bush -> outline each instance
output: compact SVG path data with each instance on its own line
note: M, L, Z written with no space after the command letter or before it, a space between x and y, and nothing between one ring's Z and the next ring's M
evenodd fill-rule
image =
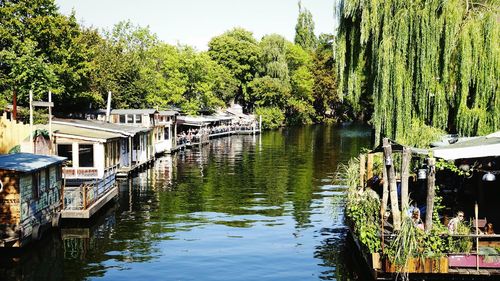
M283 112L277 107L257 107L255 110L255 115L260 116L258 115L262 116L262 127L265 129L275 129L283 125L284 119L285 121L285 116Z

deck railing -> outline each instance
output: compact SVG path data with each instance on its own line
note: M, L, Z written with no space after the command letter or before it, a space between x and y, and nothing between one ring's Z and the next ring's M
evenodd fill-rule
M116 178L117 166L113 166L113 167L106 169L104 175L103 179L98 179L91 181L85 182L78 186L66 186L64 189L64 210L84 210L86 209L103 196L111 189L114 187Z
M67 167L63 167L63 177L67 179L82 178L94 179L99 177L98 169L96 168L79 168Z

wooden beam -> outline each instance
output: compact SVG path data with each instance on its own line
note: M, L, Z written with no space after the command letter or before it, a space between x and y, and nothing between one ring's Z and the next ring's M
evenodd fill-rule
M401 201L403 218L405 216L409 206L408 185L410 163L411 159L411 149L406 147L403 147L402 161L401 174Z
M371 179L373 176L373 166L374 154L370 153L367 156L367 179Z
M394 163L392 153L392 148L387 138L383 138L384 160L384 164L387 168L387 176L389 183L389 193L391 201L391 209L393 217L393 221L394 231L399 231L401 226L401 214L399 208L396 179L394 167Z
M432 228L432 219L434 203L435 195L435 165L436 161L435 158L428 158L427 161L428 168L427 185L427 204L426 211L425 230L429 232Z

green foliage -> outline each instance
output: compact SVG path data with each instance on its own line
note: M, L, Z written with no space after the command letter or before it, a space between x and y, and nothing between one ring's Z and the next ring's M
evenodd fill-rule
M81 31L73 15L67 17L57 13L57 7L53 0L36 0L32 1L0 1L0 17L3 21L0 25L0 93L10 101L13 91L17 90L19 106L27 105L30 90L34 91L34 99L38 100L47 96L48 90L52 91L55 104L62 110L71 110L81 107L82 102L88 103L92 101L92 96L85 95L89 80L90 64L89 51L85 43L81 41Z
M300 8L296 32L297 45L276 34L265 35L260 42L254 38L252 33L241 28L235 28L213 38L209 43L209 52L199 52L188 46L173 46L163 43L148 28L136 25L129 21L121 21L109 30L98 31L94 28L82 28L77 24L75 15L65 16L59 13L54 0L14 1L0 1L0 16L3 20L0 29L0 108L4 108L12 99L12 93L16 90L20 107L27 105L29 90L33 91L35 100L46 100L48 91L52 92L55 105L54 114L80 112L104 107L108 92L112 92L112 108L168 108L172 106L181 107L186 113L197 114L200 110L213 111L232 102L240 103L246 112L263 111L268 118L268 127L276 127L284 124L306 124L324 120L326 115L335 121L335 114L346 115L346 108L337 106L342 101L334 95L335 81L333 74L332 38L324 39L318 48L311 13L305 9Z
M417 119L413 119L409 127L400 133L396 139L398 143L412 147L425 148L429 148L431 143L440 140L442 136L446 134L444 130L432 127Z
M313 61L312 74L314 78L313 89L313 105L316 112L316 118L321 121L325 120L327 118L335 118L339 121L346 121L351 119L350 109L343 103L336 90L337 86L337 80L335 74L335 67L333 53L333 35L327 34L320 34L318 42L318 47L313 55Z
M454 173L459 176L470 176L472 170L466 171L464 171L460 169L455 165L454 161L449 161L442 159L438 159L436 162L436 169L441 170L448 170Z
M296 26L295 27L295 37L294 42L305 50L312 51L316 48L317 44L317 39L314 32L315 25L310 11L306 9L302 9L301 1L299 0L299 13Z
M345 95L355 110L360 110L356 105L366 99L366 95L372 96L374 110L372 120L377 136L385 135L395 139L404 138L405 131L412 126L412 122L416 119L435 128L456 131L462 135L484 134L500 129L499 75L500 71L500 27L498 20L500 3L498 0L479 2L455 0L446 1L430 0L409 1L395 0L384 1L362 0L346 0L341 2L341 19L336 50L338 66L339 95Z
M248 84L255 76L259 68L259 55L260 49L257 42L250 31L245 30L241 28L235 28L219 36L212 38L208 44L209 49L208 53L211 58L218 63L226 67L238 82L238 90L232 98L237 102L245 106L249 100L249 96L247 92Z
M363 246L371 253L378 252L381 248L379 227L380 223L380 201L377 197L373 195L373 191L369 189L365 190L359 187L359 158L351 158L347 165L340 165L338 174L343 178L339 182L348 186L348 188L345 212L348 222L352 225L354 232L358 237Z
M284 113L277 107L257 107L255 110L255 115L258 116L262 116L262 127L265 129L275 129L282 126L285 119Z
M448 252L453 253L470 253L472 249L473 245L473 239L468 237L448 237L447 242ZM466 235L470 234L470 229L473 227L467 223L459 222L457 226L456 234L461 235Z
M397 233L395 238L391 242L385 253L388 257L390 261L398 267L400 271L407 266L409 259L413 257L416 257L419 249L419 243L418 238L420 230L416 228L411 218L406 216L402 218L401 228L400 232Z

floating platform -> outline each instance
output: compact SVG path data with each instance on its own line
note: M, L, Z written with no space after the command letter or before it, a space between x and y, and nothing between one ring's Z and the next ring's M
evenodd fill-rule
M500 269L494 268L479 268L479 271L475 268L450 266L448 261L449 257L446 256L440 259L428 260L420 260L414 264L413 263L414 269L420 272L412 272L408 273L409 280L500 280ZM356 235L349 229L348 234L349 243L353 246L357 263L368 272L374 280L395 280L400 273L395 272L394 267L387 262L383 263L374 260L373 256L367 254L363 251L360 243Z
M111 188L102 196L85 209L77 210L61 210L61 219L89 219L105 205L116 197L117 197L119 192L118 185L114 184L112 188Z

